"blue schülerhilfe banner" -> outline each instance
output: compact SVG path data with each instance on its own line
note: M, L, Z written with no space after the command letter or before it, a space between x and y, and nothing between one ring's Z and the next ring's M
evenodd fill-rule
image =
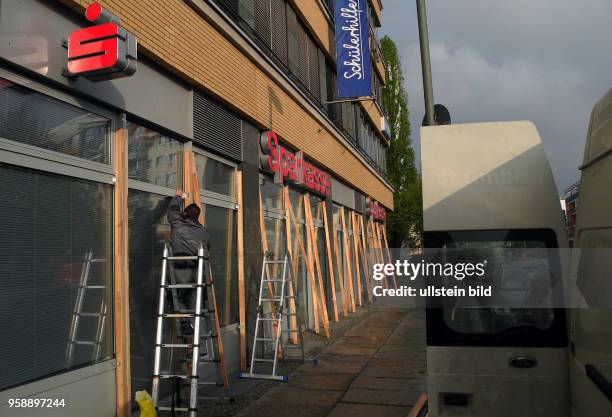
M369 36L367 0L334 0L335 18L336 52L338 93L338 99L347 99L368 96L372 94L371 66L369 46Z

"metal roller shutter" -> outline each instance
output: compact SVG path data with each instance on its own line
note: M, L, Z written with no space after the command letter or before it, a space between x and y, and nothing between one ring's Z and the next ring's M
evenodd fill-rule
M256 0L255 7L255 31L257 36L262 43L269 49L271 49L271 0Z
M241 161L243 157L242 142L242 124L241 119L226 108L221 104L217 103L200 91L194 91L193 102L194 109L193 114L193 141L210 149L237 161Z
M280 62L286 66L288 65L287 19L285 7L285 0L271 0L271 28L272 26L271 35L271 49L273 53Z
M309 39L308 35L300 23L298 21L297 30L298 49L297 52L297 75L302 84L307 88L309 88L308 58L308 43Z
M319 62L318 54L319 50L317 46L313 40L309 36L308 41L308 58L309 64L308 68L309 72L309 90L314 97L319 101L321 100L320 93Z

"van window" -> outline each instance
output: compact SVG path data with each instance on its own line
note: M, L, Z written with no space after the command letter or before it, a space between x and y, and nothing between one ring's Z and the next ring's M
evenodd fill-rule
M461 299L447 299L443 306L445 324L454 331L462 333L500 333L511 328L529 326L544 330L550 328L554 320L554 312L552 308L520 308L521 304L531 307L537 304L534 300L543 297L550 297L551 274L545 241L508 240L485 241L454 241L443 245L444 262L454 263L467 261L476 263L486 259L485 275L488 282L494 285L492 299L482 300L486 307L461 308ZM478 300L471 296L470 303L478 303ZM553 305L550 301L544 305ZM491 304L499 306L491 308Z
M567 345L567 333L565 327L565 313L562 309L549 306L561 305L562 289L559 280L559 256L554 249L558 247L555 231L547 229L512 229L508 230L489 230L425 232L424 237L425 248L438 250L443 262L481 262L487 260L486 270L487 283L494 285L493 298L481 299L474 297L470 299L445 297L427 300L427 337L429 346L511 346L558 347ZM544 300L541 304L533 300ZM532 308L539 305L545 306L541 308Z

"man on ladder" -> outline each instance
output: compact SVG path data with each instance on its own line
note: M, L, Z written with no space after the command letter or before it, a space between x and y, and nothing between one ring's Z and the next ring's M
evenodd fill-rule
M198 389L199 385L215 385L227 389L228 384L222 350L222 345L214 291L213 277L208 255L209 233L199 222L200 208L194 203L181 210L183 190L177 189L175 196L169 204L167 217L172 229L171 237L172 255L167 244L164 249L163 257L156 337L152 398L157 411L186 412L192 417L197 416ZM159 388L161 379L175 380L178 388L180 380L188 381L189 393L188 407L183 407L179 396L179 406L175 406L173 393L171 407L159 405ZM175 348L186 349L184 362L188 364L185 372L176 373L162 370L161 362L162 350ZM163 341L163 319L181 318L181 343ZM203 363L214 363L216 368L216 381L204 381L199 374L199 366ZM165 291L172 291L173 313L168 313L164 310L168 293ZM171 275L170 284L167 280L167 272ZM192 343L188 341L190 335L193 339ZM218 382L219 375L223 382Z
M177 189L175 196L169 204L167 217L171 227L171 245L174 256L197 256L200 245L204 246L205 258L208 258L209 238L209 233L203 225L198 222L201 211L197 204L193 203L188 206L181 212L181 206L183 193L182 189ZM196 279L197 265L195 261L174 262L174 276L177 284L195 283ZM174 307L187 310L194 310L196 303L196 289L184 289L179 291L179 306ZM184 319L181 324L183 335L193 335L194 331L193 324L193 319Z

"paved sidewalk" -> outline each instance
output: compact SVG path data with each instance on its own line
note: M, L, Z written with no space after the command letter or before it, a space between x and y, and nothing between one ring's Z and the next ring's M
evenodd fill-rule
M380 306L376 308L365 320L351 328L345 335L323 350L318 356L318 367L306 362L290 375L288 383L278 385L268 391L260 398L241 410L238 416L243 417L307 416L312 417L324 416L335 417L406 417L412 406L425 388L425 338L424 313L420 311Z

